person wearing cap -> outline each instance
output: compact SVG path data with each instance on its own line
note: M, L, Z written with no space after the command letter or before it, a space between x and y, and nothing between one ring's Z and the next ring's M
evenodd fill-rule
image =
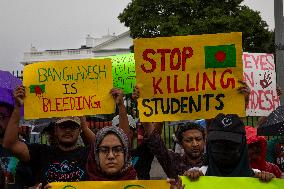
M16 102L15 107L7 127L3 143L6 148L10 149L15 156L19 158L20 161L28 163L36 175L36 182L45 185L50 182L59 181L82 181L87 179L86 169L85 168L88 150L86 147L78 146L76 144L81 131L88 132L86 125L83 118L75 117L58 118L55 123L55 134L57 141L57 145L53 146L50 146L42 144L32 144L28 145L18 140L18 126L20 118L20 111L25 95L25 88L21 86L15 89L14 94L14 98ZM81 128L81 122L83 123Z
M269 182L268 181L275 177L273 174L265 172L261 172L258 170L253 170L250 166L247 147L246 134L244 124L241 119L237 115L233 114L219 114L212 120L211 124L208 128L207 145L207 165L200 168L193 168L185 172L184 175L188 176L192 180L197 180L201 175L210 176L235 177L256 177L263 181Z
M85 117L72 117L58 118L55 122L55 134L57 141L57 145L51 146L40 144L35 144L27 145L18 140L18 132L17 128L20 117L20 109L23 104L23 100L25 97L25 88L21 86L14 91L14 96L16 103L15 108L13 112L6 131L3 144L8 148L23 162L28 162L36 174L36 178L37 182L44 186L48 183L53 182L63 182L82 181L87 180L86 164L89 151L89 147L84 147L76 145L80 132L82 131L90 144L94 143L95 139L95 135L87 126ZM128 134L129 128L126 113L125 116L121 116L119 126ZM123 104L121 101L122 92L116 89L112 89L111 92L117 104ZM120 108L122 114L127 111L123 112L123 108Z

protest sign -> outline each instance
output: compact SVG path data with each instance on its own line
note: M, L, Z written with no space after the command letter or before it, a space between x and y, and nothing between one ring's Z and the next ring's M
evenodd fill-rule
M138 39L134 40L137 85L140 89L140 98L138 100L139 115L142 122L176 121L203 118L211 118L215 116L219 113L226 113L237 114L240 116L245 116L245 105L243 95L237 92L239 85L238 80L242 80L243 69L242 64L242 33L226 33L224 34L212 34L185 36Z
M87 189L85 188L92 189L142 189L159 189L157 188L165 189L170 188L170 185L164 180L129 180L125 181L94 181L74 182L59 182L51 183L52 189Z
M218 189L241 189L239 188L246 189L277 189L284 188L284 180L282 179L271 179L273 180L267 183L261 182L258 178L240 177L218 177L204 176L200 177L198 181L190 181L188 177L182 177L182 182L185 186L185 189Z
M124 94L128 94L133 92L133 89L136 83L136 77L135 64L134 55L133 53L129 53L127 54L123 54L112 56L95 58L97 59L101 59L110 58L112 62L112 68L113 84L115 88L118 88L123 90Z
M109 114L114 112L114 101L109 93L113 85L111 69L111 60L109 59L98 60L90 59L86 59L84 60L76 60L54 61L33 64L25 66L23 76L24 80L23 82L26 89L25 108L25 119L32 119L54 117L76 116L102 114Z
M280 105L280 100L277 95L276 88L276 76L274 60L274 54L254 53L243 53L243 59L244 79L250 88L251 90L249 101L249 103L247 107L246 112L248 116L267 116L275 109Z

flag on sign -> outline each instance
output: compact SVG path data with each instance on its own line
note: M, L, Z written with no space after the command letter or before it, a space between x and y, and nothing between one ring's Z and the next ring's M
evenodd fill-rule
M37 95L41 95L39 94L45 93L45 85L43 84L41 85L31 85L30 88L30 93L35 93Z
M219 68L236 67L236 49L234 44L230 45L226 45L214 46L206 46L204 47L205 53L205 67L206 69L211 68Z

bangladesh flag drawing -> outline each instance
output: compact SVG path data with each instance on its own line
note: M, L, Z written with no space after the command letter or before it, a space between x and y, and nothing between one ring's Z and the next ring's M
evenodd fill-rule
M43 84L41 85L31 85L30 88L30 93L35 93L36 95L40 95L44 93L45 93L45 85Z
M204 47L205 53L205 67L206 69L211 68L221 68L236 67L236 49L234 44L230 45L226 45L214 46L206 46Z

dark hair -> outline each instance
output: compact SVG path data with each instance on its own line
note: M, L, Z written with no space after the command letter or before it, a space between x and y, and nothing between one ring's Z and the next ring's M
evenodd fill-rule
M7 108L7 109L9 113L9 114L13 114L12 113L14 109L14 106L8 103L4 102L0 102L0 108L1 106L6 108Z
M205 138L205 131L203 127L198 124L193 122L189 122L189 123L178 125L180 126L178 131L176 133L176 135L175 133L177 139L180 144L182 143L183 137L183 133L189 130L197 130L201 132L203 137L203 141Z

